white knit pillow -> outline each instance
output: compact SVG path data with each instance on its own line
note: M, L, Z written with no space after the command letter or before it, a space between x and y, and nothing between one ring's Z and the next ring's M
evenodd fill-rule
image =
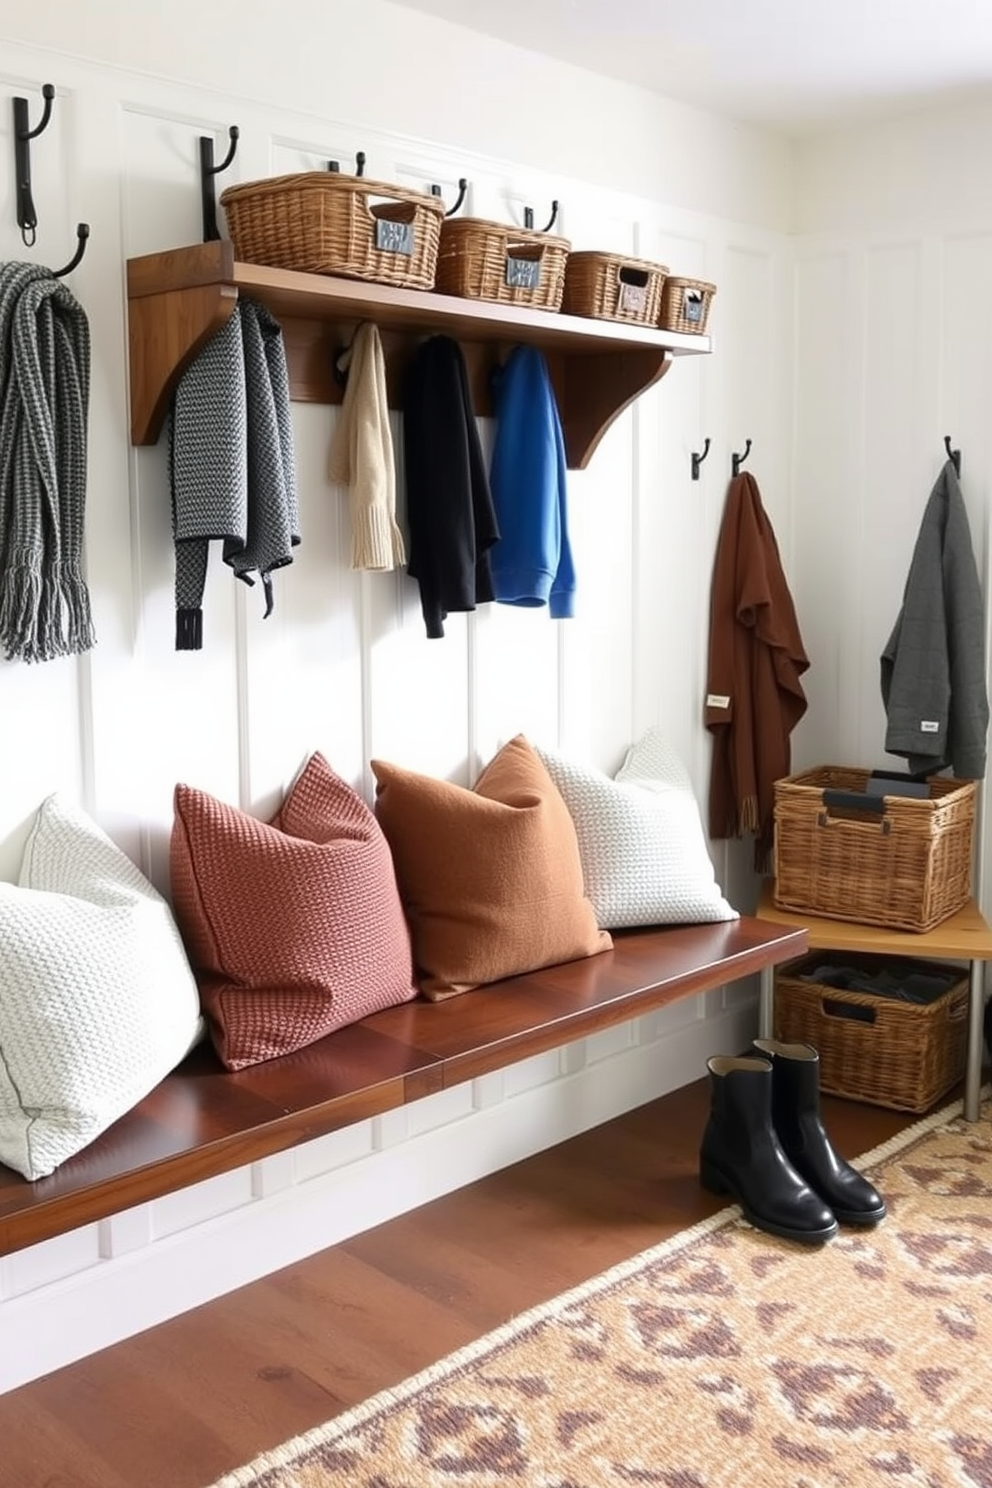
M697 803L686 768L658 730L649 731L630 751L616 778L543 748L537 751L570 809L577 833L587 896L592 902L601 929L616 929L635 926L724 921L740 917L720 892L706 845Z
M94 1139L152 1089L187 1053L202 1032L197 988L168 904L126 856L80 809L55 794L42 804L27 842L18 886L0 882L0 1160L32 1180L43 1177Z

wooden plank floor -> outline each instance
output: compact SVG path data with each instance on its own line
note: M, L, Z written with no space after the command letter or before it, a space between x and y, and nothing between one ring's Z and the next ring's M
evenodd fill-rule
M100 1353L0 1397L0 1488L204 1488L224 1472L413 1373L510 1318L715 1212L723 1204L698 1185L698 1146L706 1111L707 1083L699 1082ZM891 1112L825 1097L824 1115L838 1150L852 1157L887 1139L915 1119Z

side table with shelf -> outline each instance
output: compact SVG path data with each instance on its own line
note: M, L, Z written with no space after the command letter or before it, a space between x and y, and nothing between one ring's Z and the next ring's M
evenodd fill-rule
M982 1062L984 997L983 963L992 959L992 931L974 900L931 931L916 933L780 910L774 903L774 882L768 879L763 884L755 917L806 931L810 950L834 950L969 963L969 1004L964 1103L964 1118L974 1122L979 1116ZM761 970L759 1004L759 1037L772 1037L774 1002L774 967Z

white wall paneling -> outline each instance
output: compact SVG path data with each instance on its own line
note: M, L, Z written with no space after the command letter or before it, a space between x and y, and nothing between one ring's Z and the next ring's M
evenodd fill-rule
M373 756L468 783L503 740L519 730L613 771L634 737L660 722L682 754L705 804L710 744L701 722L712 558L734 451L753 439L749 461L776 529L811 663L793 762L885 763L877 660L896 615L915 534L949 434L963 451L963 488L981 568L989 537L992 380L992 209L982 183L992 128L992 104L982 102L792 145L412 14L382 0L286 0L279 28L222 0L207 10L182 0L163 10L41 0L4 19L0 92L27 94L36 118L44 81L58 88L52 124L33 149L40 261L65 262L80 219L92 225L87 255L70 284L89 312L94 343L86 554L99 640L92 656L31 667L0 663L4 727L0 741L0 876L15 879L30 815L51 789L73 793L164 888L172 789L180 778L264 815L314 747L371 800ZM291 568L276 574L273 616L211 556L202 653L175 654L166 445L133 451L127 438L124 260L199 238L197 135L241 128L236 162L216 186L366 153L371 177L439 185L450 201L461 175L472 182L465 212L514 220L530 204L539 224L559 199L559 229L579 247L623 247L719 285L710 318L714 357L682 359L609 430L587 471L569 477L570 517L579 578L575 621L496 606L448 619L444 641L425 640L416 585L405 576L351 572L346 497L325 476L335 410L294 404L304 541ZM743 986L641 1020L631 1041L583 1044L308 1145L157 1207L149 1205L0 1262L0 1325L2 1389L700 1075L707 1053L737 1046L752 1030L754 989ZM0 255L25 254L14 222L9 108L0 108ZM745 910L754 893L750 843L714 843L718 878ZM424 90L409 58L443 54L444 86ZM694 484L689 459L709 435L712 450ZM224 36L225 75L215 76L212 30ZM377 68L355 66L376 31Z
M39 100L43 82L57 85L53 123L33 150L41 261L66 262L78 219L92 226L86 258L69 283L89 314L94 341L86 552L99 644L89 657L32 667L0 662L5 727L0 745L0 875L15 879L29 819L45 794L60 788L77 797L167 893L173 786L180 780L265 816L313 748L371 801L373 757L469 784L503 740L520 731L612 770L649 723L665 725L705 796L709 752L701 724L709 570L732 440L760 431L766 463L786 444L784 373L774 369L792 151L780 142L409 14L392 5L291 2L279 27L256 30L240 10L226 34L223 82L200 67L216 12L198 14L185 45L178 11L143 17L141 38L98 0L80 31L70 6L44 3L3 22L2 92ZM541 226L559 200L557 229L580 247L617 248L721 282L712 320L720 356L684 359L609 430L587 471L569 475L569 517L579 583L574 621L495 605L447 619L443 641L426 640L416 584L405 575L351 572L347 497L325 474L337 411L323 405L293 405L303 541L291 566L274 574L275 612L264 620L261 591L234 581L215 546L210 555L201 653L174 651L173 561L166 431L155 448L131 449L127 435L125 260L201 237L197 136L215 134L219 159L230 124L241 130L235 160L215 186L353 160L364 149L370 178L440 188L450 203L462 175L472 183L463 212L521 222L527 205ZM736 1046L755 1017L752 991L726 1007L719 996L464 1087L105 1221L0 1262L0 1389L126 1334L698 1076L715 1039ZM9 109L0 109L0 254L24 254L14 222ZM443 39L448 93L410 87L408 59ZM714 449L699 486L689 481L689 454L709 433ZM378 21L384 29L375 70L354 67ZM403 513L401 416L393 420ZM485 100L514 96L513 120ZM317 30L304 47L292 16ZM54 34L77 54L47 49ZM315 44L329 26L334 46Z
M801 631L812 666L803 681L810 707L794 738L797 769L830 762L842 763L853 747L851 700L844 695L844 680L861 669L858 646L850 643L850 626L838 624L839 618L860 615L861 591L860 551L861 541L860 457L862 440L863 372L860 356L854 267L849 254L838 250L800 256L796 266L795 404L793 482L794 579Z
M415 141L437 141L519 164L521 174L530 165L696 211L788 229L792 202L787 187L794 152L788 139L658 98L649 93L379 0L282 0L275 25L271 9L247 9L236 0L175 0L167 7L121 7L117 0L89 0L84 9L63 0L38 0L34 5L5 13L0 24L5 39L48 51L55 38L65 54L107 65L118 75L137 77L150 94L160 78L186 81L191 96L216 97L222 88L238 96L243 116L249 101L287 116L302 109L329 119L349 121L362 149L373 128ZM218 123L241 122L224 109Z
M963 452L962 487L979 569L983 571L990 468L989 439L984 411L992 395L992 361L988 350L989 296L979 268L989 243L989 232L942 233L922 224L912 232L811 237L800 243L795 268L796 332L796 401L792 492L796 589L811 668L809 680L810 713L797 732L797 756L802 766L827 762L898 766L899 759L884 752L885 719L880 690L880 656L898 614L909 564L928 496L945 458L944 434Z
M878 660L894 624L922 510L940 454L939 442L927 461L922 428L930 426L925 414L930 389L924 386L925 333L920 315L906 314L907 306L921 304L923 262L920 242L883 243L869 249L864 258L864 352L866 364L862 468L863 490L859 539L861 608L860 652L866 660L874 658L875 666L862 665L859 690L851 699L856 732L849 736L854 760L872 759L884 730ZM891 514L892 500L901 501L909 519L894 529Z
M907 570L929 492L945 458L944 435L962 452L962 489L989 614L989 512L992 475L988 412L992 399L988 257L992 242L992 212L981 167L992 132L992 103L988 98L921 112L871 127L833 132L803 144L797 158L796 382L799 402L793 449L800 594L811 610L813 643L830 658L828 673L815 682L814 707L799 733L804 764L830 760L868 765L901 763L884 752L884 718L879 689L879 656L899 610ZM979 808L980 861L988 855L988 812ZM987 873L979 883L981 908L990 914Z

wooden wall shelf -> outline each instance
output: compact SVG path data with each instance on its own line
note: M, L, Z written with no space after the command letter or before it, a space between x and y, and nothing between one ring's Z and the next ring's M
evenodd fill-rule
M266 305L283 326L293 400L335 404L343 395L332 371L334 353L347 344L361 320L374 320L382 334L391 404L398 407L404 360L418 340L430 334L446 334L458 340L466 354L476 412L489 413L489 372L516 343L540 346L548 360L562 421L569 468L585 468L604 433L621 412L668 371L674 356L710 353L710 338L368 283L235 262L231 244L225 239L129 259L127 270L130 370L131 439L137 446L156 443L178 378L201 347L229 318L241 292Z

